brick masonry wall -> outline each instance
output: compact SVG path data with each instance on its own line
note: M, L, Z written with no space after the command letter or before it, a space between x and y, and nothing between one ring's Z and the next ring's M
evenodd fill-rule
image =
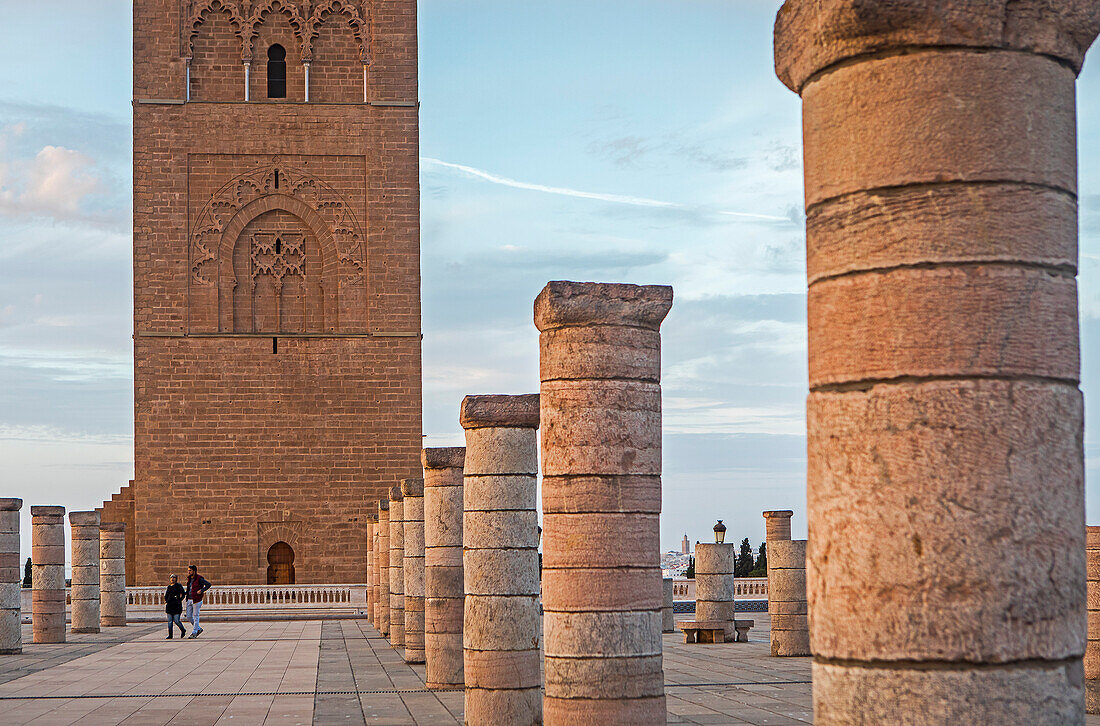
M197 24L192 72L207 73L206 91L231 102L141 103L148 99L182 99L189 21L180 16L181 2L138 0L135 5L134 206L135 346L135 481L133 494L135 584L158 584L193 561L212 582L265 583L267 549L278 540L292 544L297 583L361 582L365 576L365 513L391 486L420 472L421 416L418 142L415 3L411 0L380 0L353 4L370 23L370 106L362 101L361 50L345 14L317 19L311 97L332 103L302 103L301 38L282 10L254 16L253 103L242 103L243 73L232 79L243 46L227 42L234 26L225 17ZM307 299L283 302L280 330L250 320L257 305L272 314L270 279L258 282L259 298L250 290L248 251L256 234L301 235L305 240L305 286L284 278L284 289ZM287 48L288 100L266 101L266 48L275 41ZM233 0L225 0L226 14L241 12Z
M134 495L133 480L131 480L100 507L96 509L101 518L101 523L120 522L126 524L125 545L127 555L125 565L125 577L127 586L136 584L136 577L135 560L130 553L134 550L136 541L136 534L134 514Z

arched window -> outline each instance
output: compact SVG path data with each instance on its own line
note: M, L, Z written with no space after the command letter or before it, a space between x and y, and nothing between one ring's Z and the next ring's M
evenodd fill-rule
M268 48L267 77L267 92L268 98L287 98L287 80L286 51L284 47L279 44L274 44Z

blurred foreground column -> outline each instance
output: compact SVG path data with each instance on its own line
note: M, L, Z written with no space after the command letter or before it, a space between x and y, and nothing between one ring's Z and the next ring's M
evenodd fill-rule
M463 628L466 725L471 726L528 726L542 723L539 644L540 631L537 514L537 431L539 419L538 394L522 396L467 396L462 403L460 417L467 441L464 464L464 512L463 527L465 602Z
M100 572L101 610L100 625L110 627L127 625L127 611L125 569L125 522L107 522L100 525Z
M464 597L463 568L463 483L464 447L423 448L425 527L425 632L426 687L430 689L460 688L464 686L463 667L463 619Z
M66 599L64 543L64 506L32 506L32 621L33 643L65 643Z
M404 519L403 534L404 553L403 564L404 590L404 629L405 641L404 660L408 663L425 663L424 628L425 589L424 544L424 481L420 479L403 479L401 485L403 500L403 515Z
M20 559L20 542L19 529L22 500L17 498L0 498L0 655L14 655L22 652L21 620L21 591L22 571Z
M70 593L71 611L71 632L76 633L100 633L101 602L100 579L100 513L93 511L70 512L71 562L72 572Z
M534 321L540 332L540 360L544 528L543 553L546 694L543 707L546 724L665 724L666 718L662 661L662 576L660 568L661 446L660 325L673 304L671 287L551 281L534 301Z
M1100 23L1095 0L963 0L876 2L853 0L787 0L776 18L775 53L778 77L802 96L807 228L809 382L807 410L809 543L807 568L816 724L1083 723L1083 656L1085 640L1083 449L1076 280L1077 238L1075 76Z

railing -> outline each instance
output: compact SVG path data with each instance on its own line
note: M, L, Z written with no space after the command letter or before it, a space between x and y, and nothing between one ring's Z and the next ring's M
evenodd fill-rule
M767 599L768 594L767 577L760 578L735 578L734 582L735 592L735 597L749 599ZM696 600L695 579L674 579L673 590L674 600Z
M203 598L204 608L216 607L235 608L310 608L331 606L340 607L366 607L366 584L361 584L331 585L216 585L206 592ZM127 602L129 606L140 607L163 606L166 587L162 586L127 587Z

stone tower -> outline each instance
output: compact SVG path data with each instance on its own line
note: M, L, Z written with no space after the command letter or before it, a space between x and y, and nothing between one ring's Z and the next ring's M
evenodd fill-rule
M421 417L416 0L136 0L134 4L134 204L135 480L133 484L133 584L160 583L193 560L213 583L365 582L367 508L403 478L419 476Z
M685 532L681 545L681 554L690 554L691 550L690 544L687 536Z

